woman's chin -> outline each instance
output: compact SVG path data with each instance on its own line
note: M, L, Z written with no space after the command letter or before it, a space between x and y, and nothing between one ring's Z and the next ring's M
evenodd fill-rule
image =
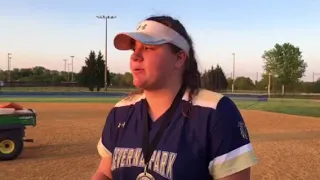
M151 84L146 81L137 80L133 80L133 84L136 88L145 90L149 90L154 89L154 84Z
M133 84L136 88L143 89L145 88L146 84L146 82L145 81L137 80L133 80Z

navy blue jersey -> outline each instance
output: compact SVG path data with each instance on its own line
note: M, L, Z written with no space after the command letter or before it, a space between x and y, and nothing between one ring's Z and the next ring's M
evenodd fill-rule
M156 180L164 180L169 179L180 180L189 179L193 180L198 179L205 180L221 178L235 173L252 166L258 162L250 142L249 136L243 119L236 105L227 97L217 93L202 89L194 99L192 103L192 107L190 115L186 118L182 112L182 107L189 104L188 99L188 91L186 92L169 125L162 136L160 141L156 149L153 153L148 168L148 172L153 175ZM146 98L142 93L122 100L115 105L108 115L107 120L97 147L100 155L104 157L108 156L112 157L112 177L116 180L135 180L138 175L144 171L144 161L142 152L143 118L149 115L142 103L142 99ZM163 115L158 120L154 121L149 129L150 142L158 130L163 120Z

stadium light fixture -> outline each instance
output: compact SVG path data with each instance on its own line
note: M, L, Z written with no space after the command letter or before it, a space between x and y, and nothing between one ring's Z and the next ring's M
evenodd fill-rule
M115 19L116 17L117 16L112 16L106 15L108 16L103 15L99 15L101 16L95 16L99 19L101 19L105 20L105 65L104 69L105 67L104 78L104 87L106 91L107 89L107 69L108 71L107 64L107 23L108 19Z

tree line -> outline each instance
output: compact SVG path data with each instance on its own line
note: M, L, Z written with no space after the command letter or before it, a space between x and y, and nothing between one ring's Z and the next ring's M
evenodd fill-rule
M241 76L236 78L234 82L234 90L244 90L267 91L269 82L269 75L271 79L271 84L270 89L274 92L280 92L285 86L285 92L293 92L320 93L320 79L314 82L304 82L300 79L303 77L307 67L307 63L303 60L302 53L299 48L289 43L282 44L275 44L273 48L265 51L262 56L265 72L263 73L260 81L254 81L248 77ZM105 71L104 64L105 63L104 58L101 52L90 51L88 57L85 58L85 65L81 68L80 72L71 74L71 72L51 70L38 66L31 68L24 68L20 69L16 68L10 71L10 82L8 82L9 72L6 70L0 70L0 81L4 82L5 86L18 86L24 83L31 83L41 85L52 86L63 83L70 83L72 75L73 77L73 84L77 86L87 87L90 91L100 91L104 86L104 75ZM201 74L201 83L202 87L208 89L216 91L223 91L230 90L234 80L226 77L224 72L220 66L216 65L217 66L212 66ZM131 72L121 73L115 73L107 70L107 87L133 88L132 82L133 78Z

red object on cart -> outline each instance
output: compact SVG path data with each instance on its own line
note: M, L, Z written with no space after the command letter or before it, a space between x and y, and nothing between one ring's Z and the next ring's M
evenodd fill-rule
M0 108L12 108L16 110L23 110L23 107L15 103L9 102L11 103L3 104L5 105L0 105Z

